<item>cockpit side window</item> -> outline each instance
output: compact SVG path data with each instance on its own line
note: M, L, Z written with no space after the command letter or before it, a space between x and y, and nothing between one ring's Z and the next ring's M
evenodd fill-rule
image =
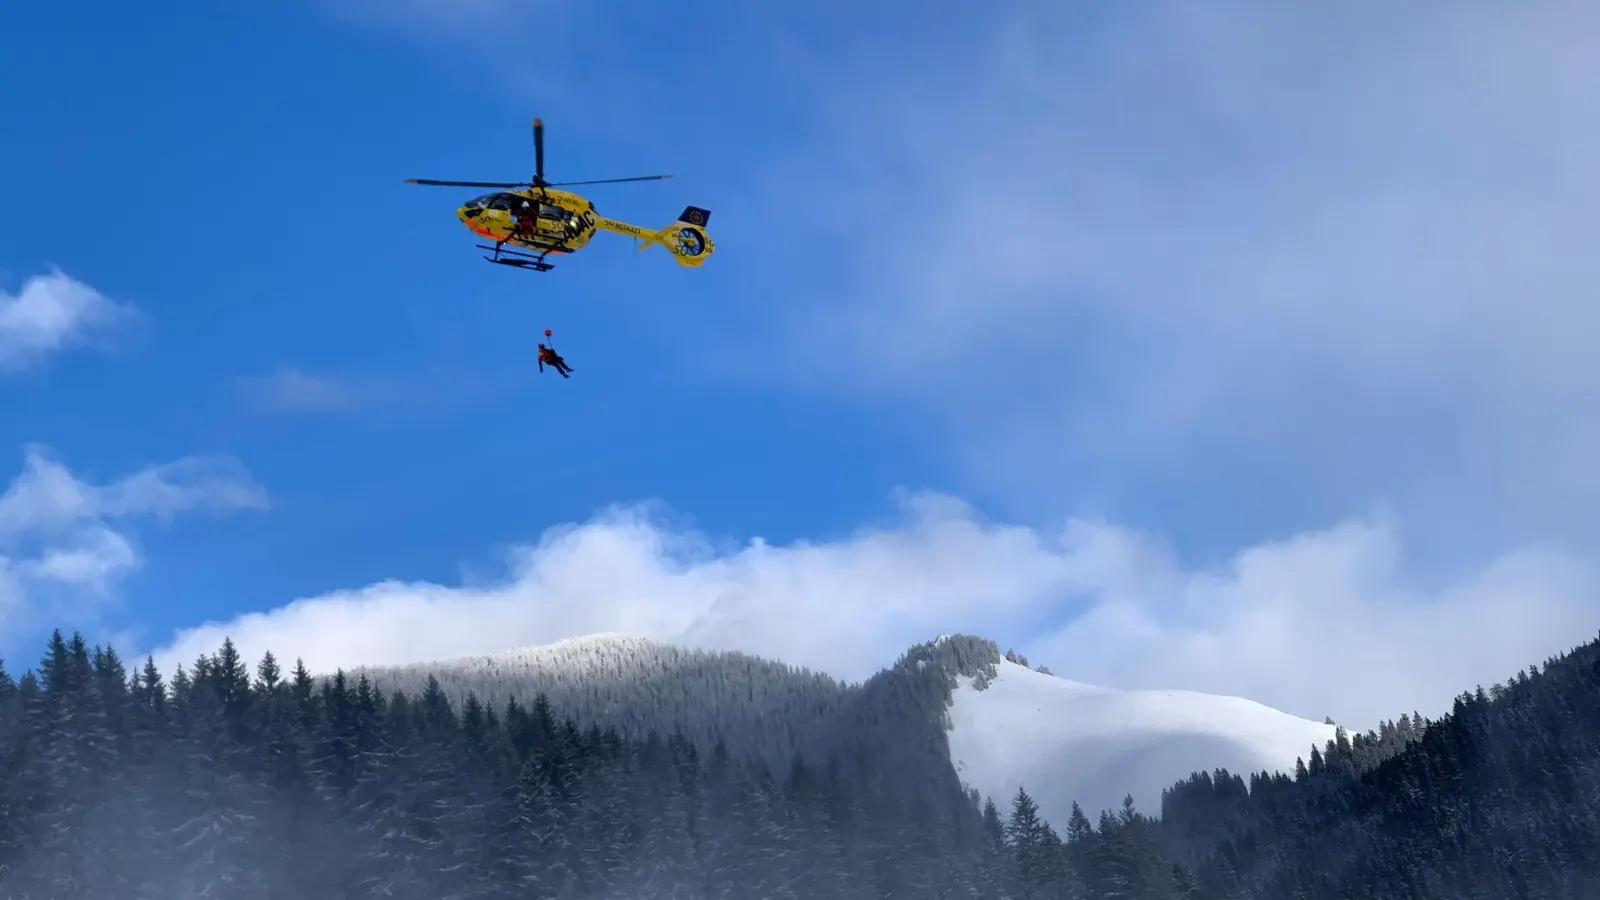
M513 194L499 193L487 196L487 208L495 210L501 210L508 211L514 208L512 202L516 198Z

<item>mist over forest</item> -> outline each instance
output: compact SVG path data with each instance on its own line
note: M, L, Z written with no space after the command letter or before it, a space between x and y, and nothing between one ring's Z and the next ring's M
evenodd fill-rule
M420 675L420 690L381 689L367 672L320 678L271 654L250 663L229 642L171 673L126 664L113 650L56 632L36 668L0 675L0 893L5 898L618 898L645 895L697 900L818 897L1109 900L1218 900L1538 897L1592 900L1600 890L1600 641L1460 696L1450 713L1432 722L1410 716L1309 751L1293 773L1197 772L1165 793L1158 809L1074 810L1063 828L1045 821L1025 786L1011 797L983 797L963 786L937 746L950 687L958 674L991 672L1000 655L993 644L969 637L920 645L867 685L838 687L840 703L773 707L807 722L855 715L861 728L780 748L772 737L805 729L723 734L705 717L668 730L616 721L616 704L586 708L580 692L554 705L547 693L487 703L470 687L454 701L439 676ZM794 678L794 698L821 689L815 676L738 658L736 671Z

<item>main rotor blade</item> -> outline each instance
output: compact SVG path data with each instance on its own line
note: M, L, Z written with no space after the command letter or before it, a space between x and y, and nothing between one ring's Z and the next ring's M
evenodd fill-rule
M406 183L435 186L483 187L502 188L513 188L531 186L529 182L492 182L460 181L425 179L406 179Z
M549 183L547 186L564 186L587 185L633 182L664 180L674 178L671 174L643 176L623 178Z
M545 175L544 152L544 127L541 118L535 118L533 122L533 131L536 159L535 183L543 184Z

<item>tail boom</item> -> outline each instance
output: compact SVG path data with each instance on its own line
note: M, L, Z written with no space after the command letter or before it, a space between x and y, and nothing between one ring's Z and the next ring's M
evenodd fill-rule
M641 242L638 249L643 250L652 245L664 246L682 267L699 268L714 251L715 246L706 229L711 211L691 206L686 208L677 220L665 227L654 231L619 221L606 219L597 220L597 226L606 230L634 237Z

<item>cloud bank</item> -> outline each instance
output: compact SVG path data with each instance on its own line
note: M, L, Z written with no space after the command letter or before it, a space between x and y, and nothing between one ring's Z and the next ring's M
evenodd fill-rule
M26 447L23 469L0 495L0 644L37 626L82 627L94 625L107 605L116 601L116 586L144 563L130 526L140 517L168 521L182 513L266 508L267 495L236 462L223 458L192 457L145 468L106 485L83 482L41 445Z
M213 650L229 635L247 655L300 656L315 671L486 654L586 633L620 631L700 647L744 650L857 680L888 664L910 644L946 631L1036 635L1016 647L1066 677L1117 687L1187 688L1242 695L1312 719L1328 715L1360 729L1413 709L1437 715L1461 689L1502 679L1600 630L1600 615L1590 602L1598 573L1554 549L1530 548L1507 554L1447 584L1410 584L1400 569L1401 539L1395 523L1380 516L1249 548L1216 572L1185 570L1153 537L1102 523L1078 520L1051 532L983 521L968 506L942 495L907 495L902 519L827 542L730 546L704 535L664 526L648 507L615 508L585 524L550 530L537 544L512 551L508 576L494 583L455 586L391 582L299 600L274 610L183 631L155 654L164 671ZM1044 627L1066 610L1077 610L1064 628Z
M357 390L345 381L331 377L312 375L291 367L281 367L269 375L243 378L239 383L246 397L258 406L271 411L295 413L322 413L345 412L354 409L360 401Z
M1256 3L1220 5L1161 0L1089 12L1084 4L1031 0L1001 4L956 54L896 49L831 59L817 103L830 118L776 175L769 218L812 234L835 232L843 258L787 320L804 378L848 372L846 388L919 404L943 427L977 483L1036 513L1071 508L1161 510L1190 536L1225 531L1225 544L1336 519L1382 497L1443 542L1510 537L1535 528L1593 529L1600 489L1600 361L1600 256L1592 248L1600 223L1599 5L1568 0L1309 6ZM838 173L833 203L820 207L792 187L816 170ZM831 368L808 365L822 321L850 363Z
M113 328L132 319L137 314L133 306L110 299L93 288L58 271L29 278L15 295L0 290L0 372L31 368L53 355L73 348L93 345L103 340Z

